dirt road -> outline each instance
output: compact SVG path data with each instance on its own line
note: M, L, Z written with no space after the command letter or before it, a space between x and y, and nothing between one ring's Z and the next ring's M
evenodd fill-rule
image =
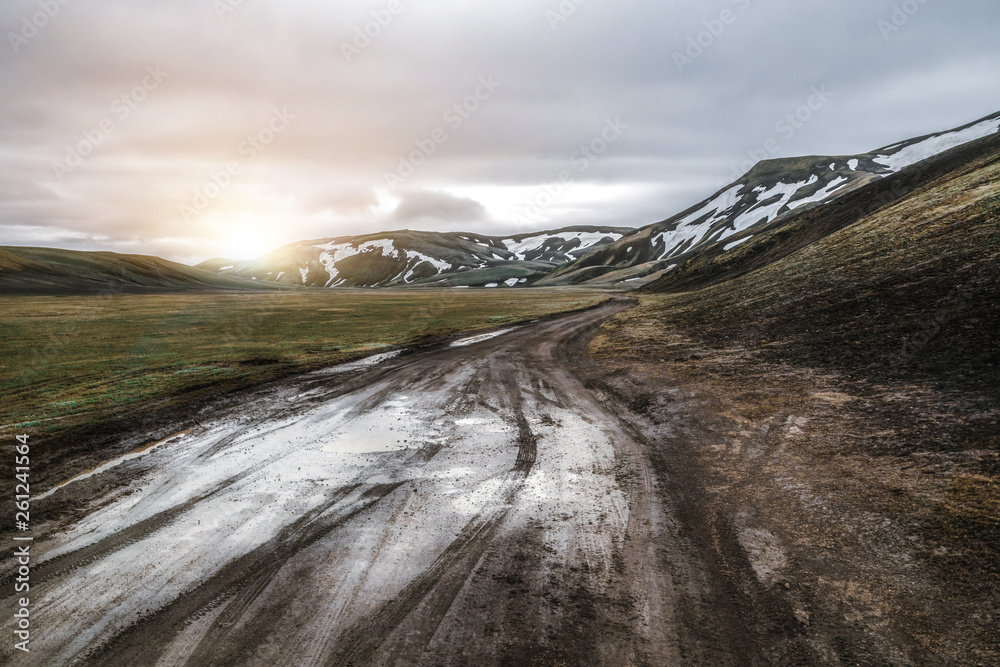
M650 444L623 412L583 381L586 343L598 323L629 305L619 299L604 306L429 350L381 357L308 375L93 475L69 483L36 504L41 516L48 502L77 508L51 520L33 546L31 654L0 646L0 661L10 664L195 665L736 664L754 654L757 637L731 600L734 563L712 563L676 514L675 500L655 481L646 457ZM13 587L3 582L4 632L12 632Z

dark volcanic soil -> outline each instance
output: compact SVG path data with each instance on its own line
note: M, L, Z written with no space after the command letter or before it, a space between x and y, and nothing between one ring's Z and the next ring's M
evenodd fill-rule
M727 397L713 377L679 373L678 367L627 356L593 362L586 350L599 323L630 306L622 298L599 308L540 321L469 345L441 347L308 375L253 395L133 460L58 490L35 505L36 533L32 594L36 624L31 654L16 657L23 664L362 665L891 664L992 662L996 658L991 589L951 585L930 562L938 546L895 518L893 489L869 485L866 477L843 477L831 427L880 428L862 421L837 421L846 399L813 378L773 378L757 387L758 412L747 416L745 397ZM10 620L14 601L6 581L2 612ZM9 643L0 647L3 662L14 659ZM945 559L963 548L948 540Z

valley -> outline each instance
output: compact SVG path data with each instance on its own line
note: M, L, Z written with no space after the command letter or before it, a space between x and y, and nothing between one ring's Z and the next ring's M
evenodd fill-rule
M641 227L573 227L509 236L403 231L299 241L252 260L213 259L193 267L146 256L10 247L0 250L5 436L32 434L32 611L42 628L23 664L359 665L996 664L1000 659L1000 465L997 423L1000 412L1000 114L856 156L792 158L762 162L732 186L663 222ZM8 575L0 602L10 631L16 603ZM0 573L15 572L12 554L3 553Z

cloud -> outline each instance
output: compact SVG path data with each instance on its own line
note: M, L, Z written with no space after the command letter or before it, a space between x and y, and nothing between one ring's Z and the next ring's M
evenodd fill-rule
M276 245L304 239L375 231L388 226L506 232L532 196L574 165L574 156L614 117L629 125L627 131L581 174L538 224L550 227L592 221L634 227L671 216L717 190L751 151L775 134L775 122L804 102L812 86L826 86L834 95L806 126L781 144L781 155L855 153L973 120L1000 109L1000 45L995 37L1000 5L991 0L927 3L886 39L877 23L893 14L893 0L803 0L797 3L591 0L554 26L546 12L559 12L557 0L518 0L486 6L431 0L403 4L403 10L348 63L342 49L383 5L379 0L242 2L221 16L204 0L96 0L67 4L15 52L7 38L0 51L0 243L126 248L193 262L224 253L226 229L267 228ZM444 138L402 186L397 207L385 177L438 129ZM180 208L234 160L240 170L200 214L187 220ZM239 148L265 127L275 108L287 108L296 118L250 160ZM20 34L38 7L35 0L0 3L0 34ZM737 16L680 72L674 57L716 21L725 8ZM502 83L494 95L454 123L454 107L473 95L483 75ZM93 145L79 166L59 176L52 165L89 140ZM136 100L132 94L151 66L169 73L162 83Z
M487 217L487 210L482 204L470 198L458 197L446 192L432 191L406 192L401 198L397 207L393 213L393 220L406 224L412 223L429 225L458 223L469 226L476 225Z

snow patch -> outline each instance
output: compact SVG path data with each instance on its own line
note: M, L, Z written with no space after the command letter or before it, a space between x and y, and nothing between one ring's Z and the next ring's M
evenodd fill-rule
M845 177L838 177L832 181L825 187L820 190L812 196L803 198L789 204L789 208L793 210L805 204L822 201L828 197L834 192L842 187L847 183L849 179Z
M874 161L896 172L906 167L961 145L995 133L1000 129L1000 118L981 122L965 129L936 135L925 140L906 147L891 155L880 155L874 158Z
M747 237L743 238L725 245L723 248L724 252L729 250L751 239L752 235Z
M405 253L409 260L416 260L413 264L413 266L406 274L403 278L404 282L409 282L412 275L416 269L416 267L425 262L430 263L435 269L438 275L453 268L453 265L447 262L433 258L429 256L416 251L406 250Z
M790 183L779 182L759 196L758 201L765 201L778 197L775 202L764 206L757 204L736 218L733 222L733 229L727 230L720 235L719 240L724 239L748 228L757 223L765 223L774 220L801 188L814 184L818 181L818 177L814 175L805 181Z
M323 375L336 374L369 368L396 357L400 355L403 350L394 350L386 352L380 353L368 356L358 360L311 372L310 375Z
M569 251L576 252L582 249L594 247L606 238L616 241L623 237L619 233L588 232L564 232L559 234L548 234L533 236L517 241L512 239L501 240L507 250L515 255L518 260L525 261L527 254L542 249L551 239L557 239L567 244L575 240L579 240L580 244ZM556 248L554 252L562 252Z

